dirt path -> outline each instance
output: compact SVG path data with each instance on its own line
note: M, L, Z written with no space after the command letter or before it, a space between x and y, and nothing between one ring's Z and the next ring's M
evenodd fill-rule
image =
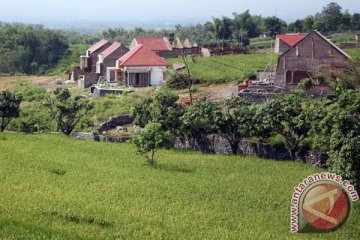
M227 85L214 86L210 86L205 89L205 96L207 99L214 100L218 100L225 99L231 97L232 94L237 94L237 85L233 84L225 84Z

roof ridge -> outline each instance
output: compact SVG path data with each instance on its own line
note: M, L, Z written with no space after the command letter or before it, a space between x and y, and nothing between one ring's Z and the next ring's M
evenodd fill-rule
M118 59L120 62L120 64L124 64L134 55L141 49L143 48L143 45L142 44L138 44L137 46L124 55L120 58ZM126 58L125 59L122 63L121 60L122 58Z

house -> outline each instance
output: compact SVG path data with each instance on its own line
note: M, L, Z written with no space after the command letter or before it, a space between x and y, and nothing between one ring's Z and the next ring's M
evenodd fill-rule
M128 52L129 52L129 49L128 49L120 43L116 42L114 42L111 46L107 48L102 52L98 55L98 59L96 65L96 73L100 75L101 76L106 76L106 69L109 67L114 67L116 66L116 62L117 60ZM115 76L110 76L111 80L112 81L113 81Z
M80 57L80 69L83 69L85 73L86 72L90 72L95 73L96 71L96 65L99 53L100 54L112 44L108 42L109 41L103 39L92 46L86 51L86 55Z
M171 44L167 37L144 37L142 38L134 38L130 46L130 50L134 48L140 44L156 53L161 57L166 58L173 58L185 55L186 56L200 55L200 49L196 43L192 45L187 37L184 42L181 42L180 38L176 37L174 42Z
M335 45L320 33L317 31L313 31L307 35L286 51L281 54L278 59L276 74L276 79L274 85L279 89L288 91L296 87L301 80L305 78L315 78L318 73L321 73L326 76L331 76L332 74L345 71L347 62L351 58L346 53Z
M116 83L122 86L129 87L137 87L158 86L164 83L165 79L165 73L167 65L163 58L159 56L147 47L141 44L139 44L115 62L116 66L107 68L107 80L112 83L110 76L114 73Z
M78 80L81 75L84 77L79 81L79 87L86 88L98 82L100 78L106 76L106 69L109 67L114 67L118 59L129 51L127 48L120 43L116 42L112 44L107 41L103 39L92 46L86 51L86 55L80 57L80 68L74 69L71 75L71 80ZM109 77L114 79L114 75Z
M275 46L274 50L276 54L281 54L283 53L295 45L304 38L307 34L301 33L297 33L295 34L280 34L276 36L275 45Z
M359 47L360 45L360 33L359 33L358 34L357 33L355 37L356 43Z
M177 57L177 51L174 51L169 41L166 37L142 37L140 38L134 38L130 45L130 50L134 49L135 48L140 45L144 46L143 47L148 49L159 55L160 57L164 58L168 58Z

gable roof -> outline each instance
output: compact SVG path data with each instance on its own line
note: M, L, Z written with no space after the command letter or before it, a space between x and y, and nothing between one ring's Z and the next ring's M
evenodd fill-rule
M291 47L292 47L302 40L303 39L304 39L307 34L301 33L298 33L294 34L282 34L276 35L276 39L277 38L281 40L285 43Z
M135 38L137 44L140 44L149 49L153 51L171 51L172 49L171 45L167 38L163 37L143 37L141 38Z
M341 54L345 56L346 58L351 59L351 57L341 49L338 47L328 39L319 32L316 30L314 30L314 31L306 35L303 39L296 43L293 47L288 49L288 50L281 54L282 55L284 55L292 49L311 36L311 35L316 34L330 45Z
M167 66L166 62L159 56L152 51L145 47L141 44L139 44L139 45L127 53L119 59L118 58L119 64L119 65L124 67L127 66Z
M184 48L191 48L192 46L188 38L186 38L183 44Z
M101 53L99 54L102 55L103 59L107 58L110 55L115 51L121 47L122 45L121 43L115 42L112 45L106 49Z
M91 53L96 51L108 43L108 41L104 39L101 40L95 44L86 51L89 51Z

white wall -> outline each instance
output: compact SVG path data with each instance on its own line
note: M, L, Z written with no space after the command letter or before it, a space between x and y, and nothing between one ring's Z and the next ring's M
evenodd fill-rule
M151 67L151 85L154 86L159 86L165 83L164 74L164 73L166 69L165 67Z

